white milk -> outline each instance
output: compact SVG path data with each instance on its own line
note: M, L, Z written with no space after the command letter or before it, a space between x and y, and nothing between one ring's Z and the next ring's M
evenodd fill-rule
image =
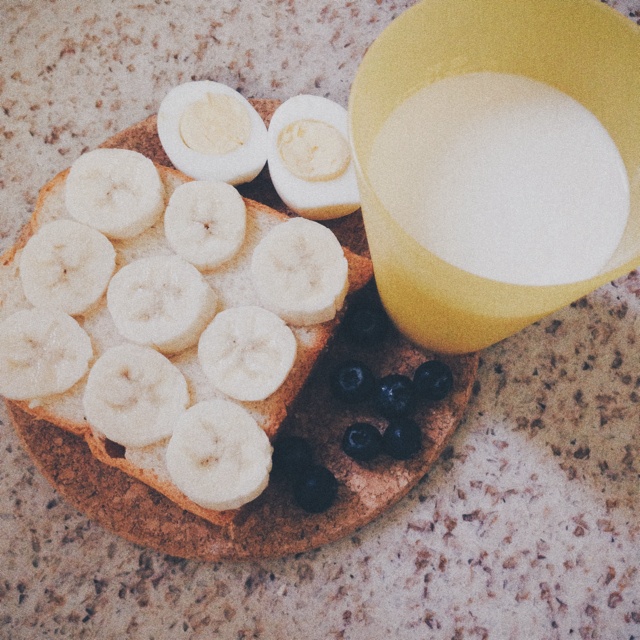
M517 284L560 284L588 278L599 273L613 254L625 229L629 208L629 187L627 173L615 144L595 116L571 97L547 85L521 76L484 72L447 78L419 90L392 112L375 139L368 168L370 180L383 204L407 232L441 259L480 276Z

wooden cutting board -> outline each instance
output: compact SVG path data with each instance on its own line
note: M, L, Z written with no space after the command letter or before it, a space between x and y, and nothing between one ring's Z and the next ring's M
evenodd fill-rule
M370 407L347 408L332 398L328 387L329 373L337 363L349 357L356 357L366 362L378 376L394 372L409 374L430 355L417 349L394 331L377 348L355 348L339 336L322 360L295 404L282 432L305 436L311 441L316 460L332 469L340 484L337 502L323 514L308 514L295 506L288 483L274 476L269 486L259 498L244 508L232 538L221 529L182 509L148 486L96 460L91 454L84 441L44 421L35 420L10 403L7 407L20 438L40 471L70 504L107 529L131 541L174 556L211 561L216 560L273 557L302 552L334 541L367 524L407 494L428 471L441 454L463 415L472 391L478 365L478 354L442 358L453 370L455 381L454 392L442 402L419 408L414 417L422 425L425 445L418 456L408 461L396 461L384 455L369 463L356 463L341 452L340 443L345 428L353 422L365 420L384 428L385 422L377 417ZM102 146L137 150L161 165L172 166L157 138L155 115L108 139ZM343 244L359 254L368 255L368 250L360 211L345 218L327 223ZM280 211L290 213L275 193L266 169L252 182L239 188L242 194ZM272 100L251 100L267 124L279 102Z

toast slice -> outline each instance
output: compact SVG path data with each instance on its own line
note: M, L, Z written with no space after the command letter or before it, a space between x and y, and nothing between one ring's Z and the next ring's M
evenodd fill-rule
M180 492L170 480L164 460L166 441L141 448L124 447L109 440L91 427L85 419L82 403L86 376L65 393L30 401L6 401L36 420L44 420L84 439L97 459L120 470L152 487L185 509L219 526L228 526L239 511L215 511L202 508ZM292 327L298 344L298 351L293 369L281 387L266 400L255 402L241 402L273 441L293 402L300 392L320 356L327 348L340 320L340 314L334 320L309 327ZM244 243L238 254L221 268L203 275L219 296L220 309L241 305L259 304L250 279L250 262L253 249L271 228L289 219L286 215L250 199L244 198L247 209L247 230ZM21 252L29 237L42 225L54 220L67 217L64 201L64 187L68 170L60 173L41 190L34 212L15 245L0 258L0 321L15 311L31 307L21 289L18 266ZM112 241L117 253L117 269L134 260L145 256L172 253L164 237L163 223L159 221L150 229L132 239ZM76 318L91 337L96 359L108 348L126 342L118 333L109 313L103 296L99 304L84 315ZM192 403L221 396L206 379L197 361L197 345L169 358L183 373L187 381ZM344 249L349 266L349 294L361 289L372 277L372 266L368 259ZM166 201L176 187L191 179L174 169L156 165L163 181Z

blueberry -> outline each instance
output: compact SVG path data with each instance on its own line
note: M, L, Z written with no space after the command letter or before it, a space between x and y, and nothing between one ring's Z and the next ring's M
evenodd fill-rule
M325 511L332 505L337 495L338 483L334 475L326 467L319 465L312 465L302 472L296 481L293 490L296 503L307 512L318 513Z
M379 381L375 394L375 399L376 405L381 414L388 418L396 417L406 415L412 410L415 404L415 392L414 385L411 379L407 376L399 374L391 374L384 377Z
M297 476L305 469L311 466L313 454L311 445L306 439L296 436L281 436L275 441L272 459L273 471L288 477L293 478Z
M444 399L451 391L453 387L453 375L449 366L443 362L438 360L431 360L423 363L416 369L413 380L418 396L427 400L436 401Z
M382 438L382 450L393 458L401 460L405 460L414 456L421 448L422 437L421 430L417 423L410 419L405 417L392 419L384 432Z
M372 395L375 387L375 378L371 370L364 363L354 360L349 360L338 366L332 373L330 381L331 389L335 397L345 402L351 403L363 401Z
M348 427L345 431L342 441L342 449L347 455L356 460L363 461L368 461L377 456L380 451L382 436L376 427L368 423L357 422Z
M372 347L381 343L387 335L390 324L388 317L381 305L371 304L359 304L349 308L345 314L342 325L344 333L348 340L358 345L368 347Z

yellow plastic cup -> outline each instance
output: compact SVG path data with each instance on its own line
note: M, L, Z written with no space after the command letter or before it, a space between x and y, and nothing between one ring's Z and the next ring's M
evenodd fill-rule
M357 171L364 221L379 292L391 319L406 337L426 349L445 353L473 352L495 343L604 284L633 270L640 262L640 27L598 0L423 0L395 19L369 48L355 76L349 100L350 137ZM372 144L382 124L396 106L423 86L448 76L477 71L491 71L523 75L552 85L579 101L599 119L616 143L626 167L631 187L631 216L620 245L605 271L594 278L568 284L548 286L514 285L483 278L453 266L433 255L404 231L381 204L367 172Z

